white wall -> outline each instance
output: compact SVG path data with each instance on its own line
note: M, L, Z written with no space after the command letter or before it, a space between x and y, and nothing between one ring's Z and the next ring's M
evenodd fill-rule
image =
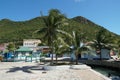
M97 51L90 51L89 53L87 52L82 54L81 58L86 58L91 59L96 58L100 58L100 55L95 52ZM106 49L101 49L101 54L102 58L105 58L110 59L110 50Z
M23 42L23 46L28 47L37 47L40 42L41 44L41 41L36 39L25 39Z
M101 54L102 58L110 58L110 50L106 49L101 49L101 52L102 56Z

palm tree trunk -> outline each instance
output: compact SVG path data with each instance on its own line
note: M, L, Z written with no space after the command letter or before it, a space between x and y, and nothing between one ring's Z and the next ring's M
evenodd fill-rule
M100 60L102 60L102 56L101 49L99 55L100 53Z
M51 58L51 64L52 66L54 61L53 56L53 50L51 48L51 55L52 53Z
M57 62L58 56L56 53L56 65L58 61Z
M76 54L76 65L78 65L78 54Z
M78 65L78 58L76 58L76 65Z
M100 60L102 60L102 57L101 48L100 48L96 50L97 54L100 56Z
M51 63L50 64L53 65L53 61L55 61L53 60L53 43L52 40L51 41L49 40L50 42L49 42L50 43L51 52L50 53L51 54ZM51 43L50 42L51 42Z

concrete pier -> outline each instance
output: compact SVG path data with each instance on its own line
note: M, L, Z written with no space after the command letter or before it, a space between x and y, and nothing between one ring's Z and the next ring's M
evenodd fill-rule
M65 66L56 66L56 69L49 70L45 70L43 67L47 65L41 65L40 63L26 62L28 63L24 62L0 62L0 80L110 80L110 79L99 73L91 69L89 66L85 65L68 65L67 67ZM53 66L49 66L49 68L51 67ZM54 65L53 67L55 67ZM62 69L59 69L60 68Z

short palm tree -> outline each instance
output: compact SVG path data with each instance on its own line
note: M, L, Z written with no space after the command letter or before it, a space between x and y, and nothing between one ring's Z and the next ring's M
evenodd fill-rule
M120 43L119 41L118 48L118 56L120 59Z
M114 37L115 42L113 46L112 47L117 50L119 59L120 57L120 39L119 38L115 39Z
M53 47L54 45L53 51L56 55L56 64L57 62L58 55L61 55L65 53L63 52L67 52L66 51L69 47L69 45L60 37L59 37L55 40L54 41Z
M106 29L103 28L102 27L96 35L96 38L93 42L93 46L95 47L97 54L101 55L100 56L100 60L102 60L102 56L101 51L102 48L110 48L111 44L112 46L113 39L111 38L113 38L111 34L109 32L108 33Z
M85 38L83 38L84 35L77 32L73 32L73 44L76 58L76 64L78 64L78 55L81 55L82 50L83 51L87 51L89 48L87 46L83 45L81 45L83 42Z

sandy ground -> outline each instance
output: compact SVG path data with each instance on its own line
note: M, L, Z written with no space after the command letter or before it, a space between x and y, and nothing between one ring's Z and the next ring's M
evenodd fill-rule
M43 65L38 64L40 63L22 62L0 62L0 80L110 80L104 76L103 76L100 74L90 69L82 69L78 70L72 69L51 70L44 70L42 69Z

